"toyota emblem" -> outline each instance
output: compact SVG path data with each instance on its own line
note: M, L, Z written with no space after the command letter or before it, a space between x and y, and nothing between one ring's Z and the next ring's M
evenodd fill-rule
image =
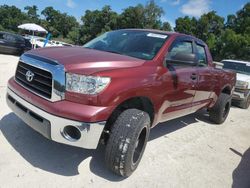
M34 73L32 71L28 70L25 75L26 75L26 79L29 83L30 82L32 81L34 77Z

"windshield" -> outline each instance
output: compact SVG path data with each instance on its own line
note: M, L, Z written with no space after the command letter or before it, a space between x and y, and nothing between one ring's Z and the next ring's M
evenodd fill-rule
M161 48L167 39L169 35L145 31L125 30L119 30L117 31L113 31L105 33L102 35L85 44L83 47L103 51L111 52L138 58L146 60L152 60Z
M250 75L250 66L246 64L242 63L239 63L231 61L222 61L223 65L224 63L223 68L225 69L232 70L238 73Z

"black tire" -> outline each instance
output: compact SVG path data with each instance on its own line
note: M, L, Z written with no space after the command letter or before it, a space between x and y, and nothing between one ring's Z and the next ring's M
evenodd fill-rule
M217 124L222 124L226 119L229 113L231 105L231 96L227 94L221 93L215 105L210 109L209 110L209 117L211 121Z
M121 113L115 122L110 133L109 139L107 143L105 154L105 161L108 168L117 174L126 177L130 176L136 169L141 159L145 149L148 140L150 129L150 119L149 115L145 112L140 110L134 109L128 109Z
M244 101L240 103L240 107L244 109L248 109L250 105L250 94L246 99L245 101L244 99Z

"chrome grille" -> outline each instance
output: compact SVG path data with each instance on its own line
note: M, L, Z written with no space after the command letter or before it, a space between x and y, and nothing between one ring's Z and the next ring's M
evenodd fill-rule
M15 77L17 82L18 82L25 87L30 90L46 98L50 99L52 95L52 75L51 73L47 71L30 65L19 61L17 68ZM28 81L27 77L26 79L26 74L29 70L30 71L35 74L32 80L33 81Z

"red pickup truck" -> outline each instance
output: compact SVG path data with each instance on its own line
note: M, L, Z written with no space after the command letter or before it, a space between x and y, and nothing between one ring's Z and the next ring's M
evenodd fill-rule
M114 172L122 176L129 176L137 167L144 152L151 128L159 123L195 112L203 108L208 109L211 121L219 124L224 122L228 115L231 104L231 98L236 79L235 73L215 68L210 53L206 44L200 40L188 35L154 30L127 29L108 32L87 43L82 47L56 47L39 49L27 52L20 57L15 76L9 80L6 99L9 106L24 122L47 138L57 142L88 149L95 149L100 141L106 145L105 160L108 167Z

